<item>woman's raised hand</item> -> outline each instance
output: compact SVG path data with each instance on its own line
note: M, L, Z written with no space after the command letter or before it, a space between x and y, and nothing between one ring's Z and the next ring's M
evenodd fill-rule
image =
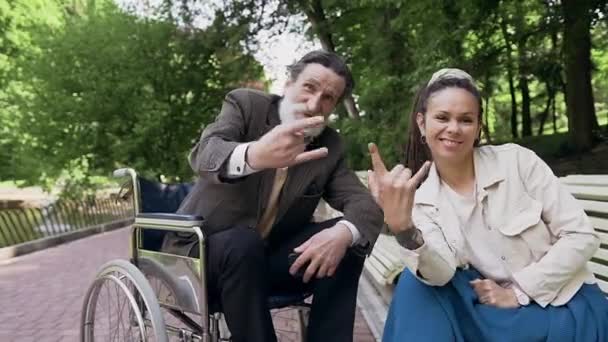
M373 171L368 171L368 180L369 188L378 205L384 210L385 222L393 233L399 233L411 227L411 219L415 192L418 186L429 171L431 163L427 161L413 177L411 170L400 164L396 165L392 170L388 171L384 163L377 147L373 142L368 145L370 153Z

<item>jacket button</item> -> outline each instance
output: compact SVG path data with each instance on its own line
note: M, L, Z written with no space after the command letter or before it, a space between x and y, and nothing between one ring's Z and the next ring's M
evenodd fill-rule
M239 166L236 167L237 172L241 172L241 167Z
M501 256L501 258L504 262L506 259L506 257L505 256Z

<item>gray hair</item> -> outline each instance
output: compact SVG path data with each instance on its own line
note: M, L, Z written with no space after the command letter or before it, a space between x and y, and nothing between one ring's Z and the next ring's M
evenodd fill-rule
M290 78L294 82L300 74L308 64L320 64L330 69L343 78L345 83L345 87L340 99L344 98L346 96L351 94L355 84L350 70L344 61L335 53L323 50L316 50L308 53L295 63L286 67Z

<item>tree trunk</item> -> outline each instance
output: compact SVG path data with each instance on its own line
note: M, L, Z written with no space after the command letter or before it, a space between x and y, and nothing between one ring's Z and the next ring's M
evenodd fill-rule
M311 24L313 31L315 32L321 43L322 48L327 51L335 52L335 47L329 25L322 6L321 0L303 0L299 2L300 7L304 12ZM359 119L360 115L352 94L349 94L343 98L343 103L349 115L353 119Z
M557 126L556 122L557 122L556 103L555 99L554 98L551 108L552 116L553 132L554 134L558 133Z
M532 136L531 118L530 105L530 96L527 76L520 74L519 85L522 97L521 110L522 108L522 137ZM521 71L521 65L520 68Z
M511 42L507 28L507 25L503 17L501 20L501 28L506 47L507 55L507 69L509 88L511 99L511 115L510 119L511 127L511 133L513 138L518 138L517 121L517 105L515 89L513 71L512 51Z
M548 119L551 108L555 98L555 92L550 84L546 84L547 92L547 102L544 110L541 115L539 126L538 133L539 136L543 134L546 121Z
M488 144L492 144L492 142L488 121L489 114L490 100L489 94L485 97L486 107L484 111L485 115L485 122L482 122L482 129L485 137Z
M566 80L566 90L568 125L571 142L577 151L589 150L593 144L593 131L598 125L594 105L593 92L591 84L591 59L590 55L591 43L590 37L592 0L562 0L562 7L564 18L564 30L563 49Z
M517 51L518 75L518 86L522 96L521 109L522 126L521 137L527 137L532 135L530 101L529 80L528 75L530 74L529 69L529 61L527 57L527 41L526 26L521 2L516 2L516 15L515 24Z

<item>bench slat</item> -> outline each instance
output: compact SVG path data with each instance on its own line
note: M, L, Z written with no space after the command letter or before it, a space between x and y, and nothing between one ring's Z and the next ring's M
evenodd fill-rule
M602 231L608 232L608 219L606 218L602 218L590 216L589 218L592 224L595 229L604 230Z
M373 255L371 257L378 259L382 264L385 268L389 270L397 268L402 269L406 266L404 260L400 260L394 257L394 255L389 255L391 254L387 251L381 249L378 251Z
M596 216L606 218L608 218L608 202L603 202L587 200L579 200L585 211L589 216Z
M393 269L400 267L404 267L404 263L392 257L388 257L386 252L380 249L370 256L371 258L376 259L383 269L386 270L384 273L390 272Z
M383 234L379 236L377 241L371 254L366 261L366 268L373 268L375 273L382 276L382 284L394 284L397 278L406 267L408 259L411 258L403 247L399 245L394 236L386 235Z
M598 251L594 254L593 258L599 259L608 263L608 249L602 248L601 248L597 250ZM608 277L608 272L604 275L607 277Z
M569 175L560 179L564 184L573 185L599 186L608 186L608 175Z
M600 238L602 244L607 245L608 245L608 232L597 230L596 231Z
M385 235L380 235L375 245L379 248L374 248L373 254L378 253L391 262L403 262L404 254L400 245L396 241L394 237Z
M597 279L598 284L600 288L604 293L608 293L608 282L600 279Z
M608 266L591 261L587 263L588 268L594 273L594 274L603 276L604 277L608 277Z
M583 200L604 201L608 201L608 187L603 187L571 185L566 185L567 190L572 193L575 198Z
M366 270L370 275L373 279L374 282L379 285L384 286L388 285L388 281L386 276L384 275L382 271L382 267L379 267L377 260L376 260L372 258L368 258L365 262L364 266Z

